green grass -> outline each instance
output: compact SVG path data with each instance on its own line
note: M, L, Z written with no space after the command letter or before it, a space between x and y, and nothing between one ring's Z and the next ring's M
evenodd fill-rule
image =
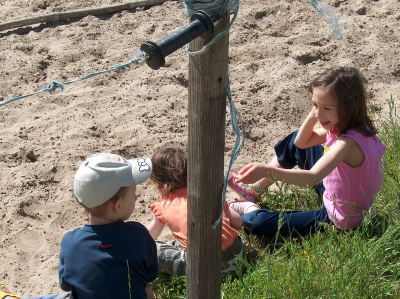
M248 252L247 271L238 279L226 282L220 287L224 298L233 299L287 298L400 298L400 152L400 127L397 109L393 97L389 102L390 114L382 117L379 123L379 136L388 149L383 159L384 177L382 189L376 197L373 207L375 213L373 217L367 215L366 220L360 228L352 231L339 231L328 225L325 232L302 238L295 239L278 237L271 240L262 240L252 235L240 234L247 240ZM268 191L262 199L262 204L266 205L272 210L294 209L298 210L317 209L321 206L321 201L313 190L280 184L277 190ZM156 282L158 299L186 298L186 278L159 278Z

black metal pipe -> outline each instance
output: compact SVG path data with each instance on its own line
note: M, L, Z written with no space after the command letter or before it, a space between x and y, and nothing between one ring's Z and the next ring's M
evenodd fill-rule
M191 22L187 25L161 40L156 43L149 41L141 45L140 50L144 51L149 56L146 60L146 64L153 69L159 69L160 67L165 65L165 57L182 47L186 44L205 33L214 33L214 24L212 20L208 15L208 14L202 11L198 11L191 16Z

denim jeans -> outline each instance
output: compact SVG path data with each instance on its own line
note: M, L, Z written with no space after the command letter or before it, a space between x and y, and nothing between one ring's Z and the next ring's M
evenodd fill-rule
M310 233L313 233L320 228L319 225L320 222L332 223L328 217L326 209L323 205L320 210L280 212L273 212L266 209L261 209L242 215L243 225L250 233L255 234L261 237L265 236L270 238L274 237L277 233L282 236L304 236ZM276 143L274 147L277 157L279 163L283 168L290 169L297 166L301 169L310 170L323 154L323 146L319 145L306 149L300 149L294 145L294 141L297 135L297 130ZM321 197L325 189L322 182L313 187Z

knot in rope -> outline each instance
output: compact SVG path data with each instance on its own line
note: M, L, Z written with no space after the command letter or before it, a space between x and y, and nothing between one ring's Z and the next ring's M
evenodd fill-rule
M143 51L141 50L134 53L132 63L136 63L142 65L144 64L149 57L150 56Z
M64 90L64 86L63 84L58 82L54 80L52 81L51 81L47 87L47 91L51 94L54 94L58 88L61 89L61 92L65 91Z
M4 101L0 101L0 107L14 101L22 99L39 93L47 91L51 94L54 94L59 88L63 92L66 85L67 85L83 80L106 73L108 72L126 68L133 64L138 64L143 65L146 61L148 59L148 55L143 51L138 51L133 55L133 59L126 63L114 66L107 69L87 74L71 80L60 83L54 80L49 83L48 85L41 89L32 93L20 96L17 96Z

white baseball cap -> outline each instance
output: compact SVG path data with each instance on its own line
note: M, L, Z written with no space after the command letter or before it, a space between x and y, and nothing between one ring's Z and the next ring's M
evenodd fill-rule
M116 154L104 153L98 153L90 156L81 164L76 173L74 180L74 194L82 204L88 208L96 207L104 203L117 193L121 187L126 187L140 184L146 181L150 177L152 169L151 159L147 157L136 158L132 160L128 160Z

